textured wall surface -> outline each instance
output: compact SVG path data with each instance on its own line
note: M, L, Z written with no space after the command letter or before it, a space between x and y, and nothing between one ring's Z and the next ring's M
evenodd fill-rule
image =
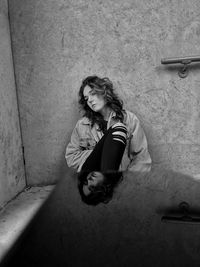
M184 56L199 54L200 46L200 0L161 0L150 1L146 0L109 0L105 1L97 0L59 0L55 1L39 0L10 0L11 25L14 49L17 84L20 102L21 119L25 149L28 184L47 183L55 181L58 177L60 168L64 162L64 149L68 141L72 130L79 115L77 103L77 93L82 79L91 74L110 77L114 83L127 108L136 113L140 119L147 135L150 151L155 164L194 175L200 175L200 114L199 110L200 92L200 66L191 67L188 78L182 79L177 75L179 67L167 68L160 63L161 58L165 57Z
M15 87L13 68L12 56L11 51L10 32L9 27L7 7L7 0L1 0L0 3L0 207L2 206L24 188L25 184L24 170L23 163L21 141L17 103Z

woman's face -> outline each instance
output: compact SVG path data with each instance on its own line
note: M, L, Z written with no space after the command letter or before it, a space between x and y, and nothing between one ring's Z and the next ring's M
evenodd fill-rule
M87 177L87 185L86 183L83 187L83 191L85 195L89 195L94 187L96 187L96 186L101 184L104 180L104 175L102 173L95 171L90 173L89 173Z
M83 91L83 95L85 100L90 108L91 109L95 112L99 112L103 111L104 108L106 104L106 102L103 96L101 95L96 94L96 93L93 89L88 86L86 86Z

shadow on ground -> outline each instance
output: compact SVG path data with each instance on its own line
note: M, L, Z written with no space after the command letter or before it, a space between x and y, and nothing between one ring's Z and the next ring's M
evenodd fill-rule
M77 174L70 170L66 174L58 183L56 187L34 218L3 260L0 266L57 266L116 266L134 266L138 267L155 266L169 267L178 266L199 266L200 256L200 223L162 221L163 216L183 216L180 203L187 203L192 216L200 217L200 182L189 176L169 170L154 168L150 173L125 173L123 180L116 189L112 200L107 204L100 204L94 207L83 204L77 189Z

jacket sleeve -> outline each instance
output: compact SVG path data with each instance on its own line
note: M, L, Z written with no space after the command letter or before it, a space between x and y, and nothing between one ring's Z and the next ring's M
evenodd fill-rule
M81 169L85 161L92 151L91 149L87 150L83 150L80 145L80 137L78 129L78 122L72 133L70 142L69 143L66 148L65 158L69 167L71 167L75 169L79 172Z
M128 168L129 171L143 172L150 171L151 169L151 165L152 161L150 155L148 151L148 146L146 137L144 132L137 117L136 117L133 131L132 132L130 137L128 151L130 162Z

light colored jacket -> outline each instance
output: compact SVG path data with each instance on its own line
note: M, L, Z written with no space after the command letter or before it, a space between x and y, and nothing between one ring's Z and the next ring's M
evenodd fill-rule
M131 112L126 110L124 115L124 119L123 123L127 126L127 142L124 154L121 162L120 169L122 171L126 170L133 171L150 171L151 167L151 159L150 155L148 151L147 139L138 119L135 114ZM68 166L75 168L78 172L81 171L82 166L90 154L93 150L95 145L99 142L103 135L102 131L100 131L98 126L96 123L92 128L90 120L86 117L82 117L77 123L72 133L70 142L67 146L65 156ZM107 126L107 130L112 124L112 120L115 115L115 112L111 112Z

